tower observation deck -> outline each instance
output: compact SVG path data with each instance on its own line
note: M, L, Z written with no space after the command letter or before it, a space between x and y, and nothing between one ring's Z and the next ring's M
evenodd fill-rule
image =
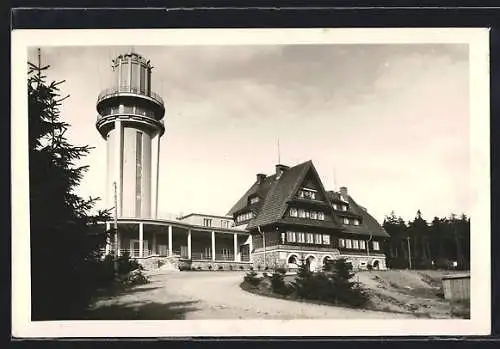
M115 85L102 91L98 96L96 106L98 114L96 128L107 143L106 205L114 208L115 184L116 190L117 211L119 217L142 218L156 218L157 210L160 139L166 130L163 121L165 111L164 102L162 98L151 90L151 73L152 67L149 61L137 53L120 54L112 61L113 77Z

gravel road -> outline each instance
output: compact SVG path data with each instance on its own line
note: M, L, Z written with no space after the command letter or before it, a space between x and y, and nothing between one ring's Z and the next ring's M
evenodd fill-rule
M305 303L271 298L253 294L243 291L239 286L243 278L244 272L171 272L165 271L150 275L151 283L139 286L117 295L100 298L95 304L87 317L88 319L129 320L210 319L330 319L338 318L367 319L376 319L414 318L410 315L396 314Z

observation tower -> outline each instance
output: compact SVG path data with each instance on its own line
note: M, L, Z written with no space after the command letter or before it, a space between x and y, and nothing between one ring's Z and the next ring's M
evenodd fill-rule
M99 94L96 106L98 114L96 127L107 144L106 199L107 207L114 207L116 194L117 218L157 218L160 140L165 131L163 120L165 109L163 99L151 90L152 67L149 60L138 54L132 52L118 55L112 62L113 76L114 85Z

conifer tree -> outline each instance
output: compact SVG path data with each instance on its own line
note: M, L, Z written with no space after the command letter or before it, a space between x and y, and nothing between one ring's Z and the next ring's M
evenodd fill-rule
M95 266L100 262L99 251L106 239L106 233L92 235L92 225L107 218L107 212L100 212L94 216L89 213L95 204L96 198L84 199L74 192L88 167L77 166L76 162L89 153L91 147L70 145L64 134L70 125L61 120L60 109L62 102L70 96L61 97L59 87L64 81L47 83L45 73L50 66L41 66L39 61L37 65L28 62L29 141L30 219L32 315L32 320L67 319L78 317L89 302L97 278Z

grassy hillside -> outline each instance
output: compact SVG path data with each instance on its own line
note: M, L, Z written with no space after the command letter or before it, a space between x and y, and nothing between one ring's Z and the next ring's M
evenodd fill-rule
M370 271L357 273L355 277L367 290L370 296L371 302L371 307L378 310L396 312L411 313L419 317L440 318L448 318L452 317L469 318L469 302L458 302L451 303L444 299L443 295L441 279L444 275L449 275L451 271L421 270L390 270L386 271Z

